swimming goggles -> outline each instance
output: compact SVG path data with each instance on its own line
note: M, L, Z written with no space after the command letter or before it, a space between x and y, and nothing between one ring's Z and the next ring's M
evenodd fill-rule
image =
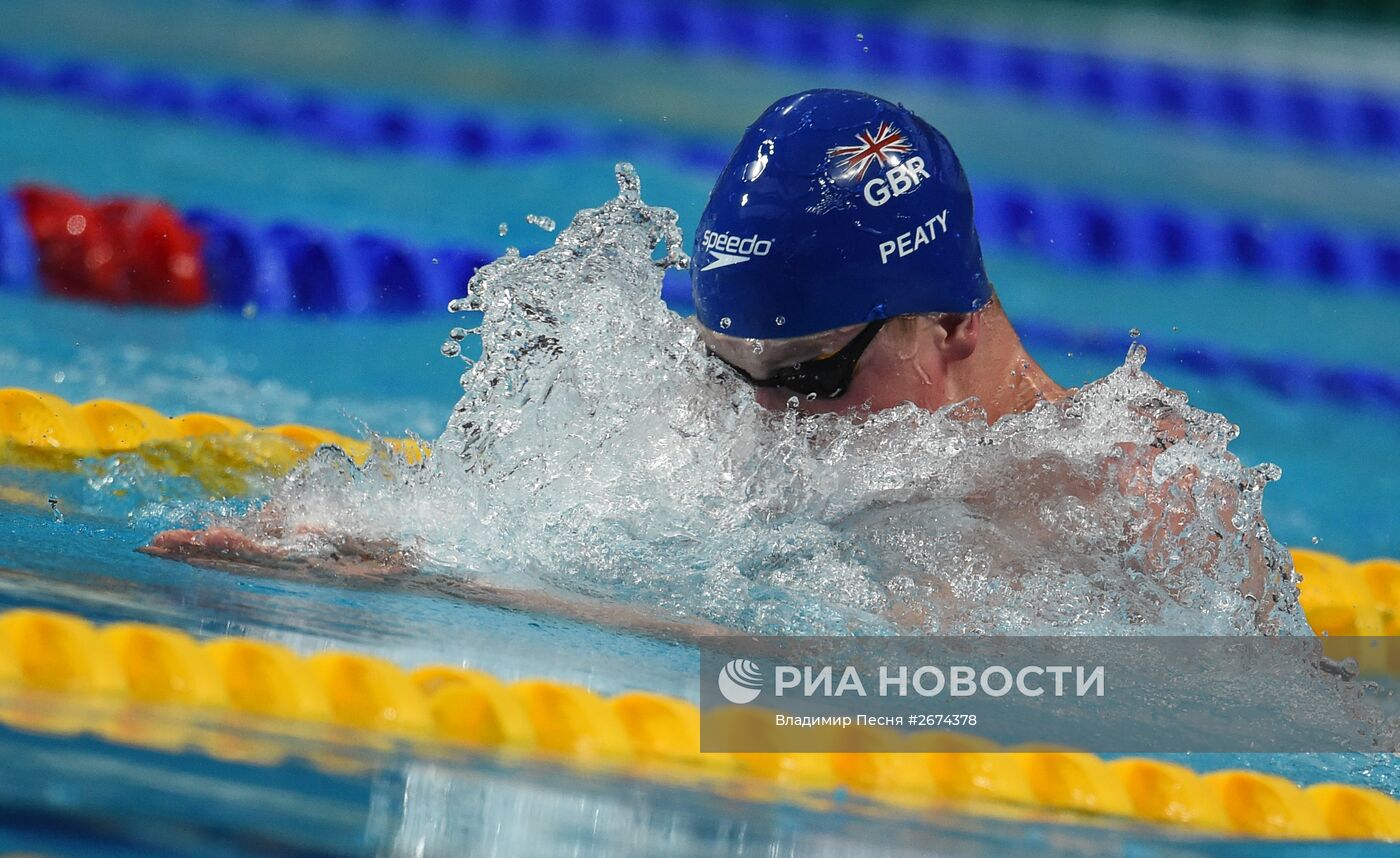
M885 323L885 318L870 323L847 344L834 353L779 369L766 378L756 378L745 370L731 363L711 350L710 354L717 358L753 386L783 388L811 398L835 399L843 395L850 386L858 361Z

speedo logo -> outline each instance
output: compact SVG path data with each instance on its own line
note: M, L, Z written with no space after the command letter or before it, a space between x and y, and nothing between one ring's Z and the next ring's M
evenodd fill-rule
M750 261L754 257L767 256L773 244L772 240L759 238L756 234L748 237L743 237L726 233L715 233L707 229L702 235L702 248L712 254L713 260L699 270L704 271Z

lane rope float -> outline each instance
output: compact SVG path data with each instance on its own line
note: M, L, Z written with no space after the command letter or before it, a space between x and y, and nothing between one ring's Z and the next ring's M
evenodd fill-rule
M196 745L209 754L254 763L277 763L285 752L275 744L197 730L189 724L151 723L126 710L80 714L52 705L52 695L169 707L206 719L225 714L276 719L285 734L297 735L297 724L334 728L372 748L404 743L451 747L717 791L733 799L782 801L845 789L863 799L906 812L933 812L941 806L976 812L980 801L1045 813L1115 818L1188 828L1203 834L1296 839L1400 840L1400 802L1375 789L1335 782L1302 787L1282 777L1257 771L1231 770L1200 774L1178 765L1148 758L1103 759L1091 753L1034 746L1000 749L984 739L934 730L906 737L885 728L862 727L841 731L839 751L800 754L699 754L699 710L688 701L638 690L604 698L584 688L543 678L506 682L482 671L435 664L406 671L389 662L359 653L330 651L305 657L274 643L235 637L198 641L177 630L139 623L117 623L99 629L75 614L18 608L0 615L0 686L15 694L0 697L0 721L18 729L63 734L94 732L111 740L174 750ZM710 716L728 719L728 729L751 730L773 713L738 707ZM344 768L345 759L311 757L312 763ZM889 753L899 742L911 742L912 751Z
M102 398L74 405L55 395L18 388L0 388L0 465L53 470L76 470L85 459L125 454L135 455L160 472L193 478L212 491L230 496L245 491L250 477L275 477L288 472L324 444L339 448L362 466L371 452L371 443L325 429L297 424L258 427L234 417L198 412L169 417L143 405ZM413 437L380 439L391 450L413 462L425 455L429 446Z
M1011 36L951 32L881 14L795 10L789 7L694 0L657 5L637 0L595 0L581 5L562 0L415 0L368 4L360 0L298 0L293 4L322 13L385 16L475 32L491 28L526 37L567 38L629 46L649 43L678 54L718 54L772 65L884 74L979 92L1005 93L1014 97L1132 119L1143 118L1190 128L1202 127L1322 150L1389 157L1400 153L1400 104L1394 92L1313 83L1305 80L1028 44Z
M134 69L116 63L86 59L48 60L0 50L0 92L63 99L103 110L225 126L354 153L373 151L466 161L530 157L662 158L678 169L713 176L729 159L731 144L652 133L642 129L600 129L543 120L525 121L480 110L468 112L371 101L344 93L302 90L243 78L204 82L166 70ZM1400 291L1400 236L1372 230L1348 230L1299 219L1277 221L1218 210L1124 201L1024 184L992 181L978 184L978 225L983 240L1066 264L1177 276L1201 272L1310 285L1329 291L1394 294ZM1400 118L1396 118L1393 129L1400 148Z

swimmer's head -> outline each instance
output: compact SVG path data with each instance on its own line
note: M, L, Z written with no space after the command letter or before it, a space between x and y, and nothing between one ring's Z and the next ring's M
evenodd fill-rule
M779 100L751 125L717 183L697 229L692 266L693 295L703 336L713 352L754 385L760 403L777 408L795 400L803 411L877 410L908 401L933 409L953 400L959 387L949 368L971 356L979 338L979 312L993 301L973 223L971 195L965 175L947 139L905 108L867 94L838 90L814 90Z
M958 159L944 135L901 106L863 93L840 90L812 90L778 100L749 127L716 184L696 230L691 286L700 325L720 335L763 340L796 338L906 315L973 313L989 303L992 294L982 262L969 187Z

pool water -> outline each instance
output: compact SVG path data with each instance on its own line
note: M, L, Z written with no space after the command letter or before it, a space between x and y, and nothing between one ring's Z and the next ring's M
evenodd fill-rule
M899 97L947 132L975 184L1019 183L1131 203L1400 236L1400 157L1319 150L1144 119L1107 117L1015 96L893 79L861 69L805 70L688 56L643 43L609 56L567 39L444 29L395 18L337 15L280 4L211 0L24 3L0 0L0 49L45 58L91 57L213 80L238 75L433 108L463 107L594 131L624 128L642 140L700 141L723 149L777 95L834 83ZM4 730L5 758L14 761L0 824L0 848L63 854L266 854L400 853L405 854L930 854L930 842L945 854L1249 854L1249 847L1112 827L997 823L953 816L920 822L874 818L851 809L754 808L659 787L467 761L375 757L371 775L335 775L293 762L267 770L121 747L98 739L54 740ZM693 648L581 624L412 593L358 590L204 570L135 553L153 534L242 508L249 499L211 499L197 487L109 462L79 475L0 469L0 579L0 606L55 607L101 621L141 619L203 635L245 635L281 642L301 652L347 647L409 666L441 662L483 667L505 678L547 675L609 693L639 687L693 699L698 658ZM1202 343L1257 357L1400 374L1400 341L1394 335L1400 291L1188 269L1169 273L1099 267L989 239L987 265L1013 320L1129 343L1138 328L1154 375L1242 427L1232 450L1248 463L1276 462L1285 476L1266 493L1265 511L1276 538L1354 558L1400 555L1400 438L1394 409L1281 390L1269 383L1209 376L1155 354ZM649 202L676 208L686 229L701 211L713 173L649 146L463 161L376 150L348 151L198 121L135 115L54 96L0 93L0 189L22 181L47 181L88 194L151 194L183 207L214 207L261 223L285 218L338 230L370 229L420 243L537 251L554 238L524 218L544 214L561 222L615 194L614 161L636 163ZM459 394L460 364L438 354L445 331L457 322L446 311L386 319L119 309L40 298L22 283L0 291L0 384L49 391L75 402L100 396L134 401L171 414L205 409L266 425L296 421L351 433L439 435ZM1231 766L1276 772L1303 783L1335 780L1400 791L1400 768L1383 757L1196 756L1184 761L1202 770ZM1030 343L1034 354L1058 381L1081 385L1121 365L1122 355ZM521 817L550 822L526 832L511 827ZM1372 50L1364 33L1343 44Z

